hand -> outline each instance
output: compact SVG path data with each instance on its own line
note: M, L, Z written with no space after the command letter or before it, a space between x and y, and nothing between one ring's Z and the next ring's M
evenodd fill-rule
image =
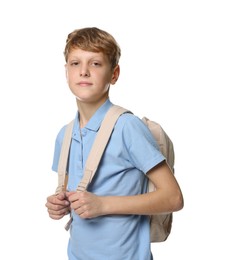
M47 207L50 218L57 220L60 219L66 215L70 212L70 205L69 201L68 201L65 193L63 192L62 192L57 195L52 195L47 198L47 203L44 205Z
M92 193L85 191L83 192L66 192L66 197L67 195L68 200L71 204L71 207L75 212L79 216L84 219L89 218L93 218L98 216L103 215L103 202L102 197L96 195Z

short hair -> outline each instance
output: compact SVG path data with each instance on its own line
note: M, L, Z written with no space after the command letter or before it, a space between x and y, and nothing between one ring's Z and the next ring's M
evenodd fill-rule
M78 48L86 51L97 52L101 52L108 57L111 66L113 70L119 62L120 56L121 56L121 52L120 48L118 44L112 35L105 31L95 27L86 27L88 28L84 28L75 30L68 35L64 52L64 54L66 62L68 61L68 56L70 52L71 51L76 48Z

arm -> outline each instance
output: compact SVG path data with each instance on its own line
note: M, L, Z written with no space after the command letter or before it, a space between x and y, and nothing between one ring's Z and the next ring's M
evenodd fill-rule
M147 215L158 214L177 211L183 208L183 197L179 186L174 176L165 162L162 162L147 173L148 179L149 177L156 187L156 191L149 193L139 195L131 196L108 196L100 197L88 192L79 192L67 193L68 198L71 203L71 208L73 208L77 214L84 218L90 218L102 215L115 214L132 214Z

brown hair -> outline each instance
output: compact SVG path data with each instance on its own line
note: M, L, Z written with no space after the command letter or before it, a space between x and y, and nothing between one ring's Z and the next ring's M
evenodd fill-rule
M68 56L71 50L77 48L87 51L96 52L101 52L105 54L109 60L111 65L112 69L115 68L119 61L121 55L121 51L119 46L114 37L105 31L102 30L95 27L87 27L89 28L84 28L75 30L69 34L66 43L64 54L66 62L67 62L68 58Z

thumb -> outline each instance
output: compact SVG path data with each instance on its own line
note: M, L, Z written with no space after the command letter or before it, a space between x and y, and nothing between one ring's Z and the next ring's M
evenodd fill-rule
M65 192L60 192L57 196L57 197L59 200L63 200L67 197L66 196Z
M65 196L68 198L72 195L76 193L76 191L69 191L67 192L66 192Z

